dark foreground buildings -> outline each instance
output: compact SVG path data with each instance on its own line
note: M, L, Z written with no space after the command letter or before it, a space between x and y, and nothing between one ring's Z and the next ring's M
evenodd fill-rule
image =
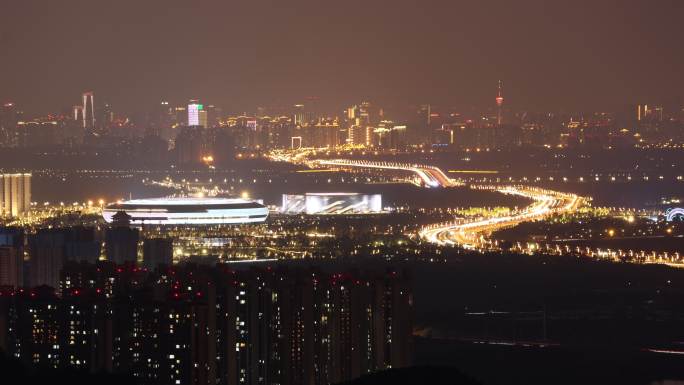
M73 262L65 265L60 280L62 297L56 296L54 290L45 286L27 290L8 289L0 293L0 349L31 365L133 374L141 384L329 384L348 380L376 370L409 366L411 361L412 299L409 278L403 273L397 271L328 273L312 268L275 268L234 270L219 265L215 267L187 265L162 268L149 272L134 265L95 264Z

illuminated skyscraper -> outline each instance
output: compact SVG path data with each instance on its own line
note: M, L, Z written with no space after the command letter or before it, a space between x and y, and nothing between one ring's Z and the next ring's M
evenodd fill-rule
M362 102L358 109L358 111L361 124L365 124L368 125L376 123L376 114L377 116L376 110L371 106L370 102Z
M208 114L206 110L202 109L201 108L198 112L199 127L206 128L208 127Z
M91 91L87 92L84 92L82 96L83 106L82 114L83 124L83 128L88 128L92 130L95 128L95 121L94 98L94 93Z
M656 106L652 105L650 106L645 104L637 105L637 121L662 122L663 120L663 106Z
M354 125L349 128L347 142L351 144L357 145L370 146L372 137L373 128L369 126Z
M293 121L296 126L303 126L305 123L305 116L304 105L302 104L298 104L294 106Z
M187 108L183 106L174 107L171 113L173 116L173 123L176 125L186 125L187 123L188 117Z
M190 127L197 126L201 126L201 117L200 112L204 111L204 107L201 103L200 105L197 100L191 100L189 105L187 109L188 119L188 126ZM203 114L205 126L206 126L206 114Z
M11 217L18 217L26 215L30 209L31 195L31 174L2 174L0 177L0 215Z
M83 111L83 106L81 105L77 105L73 107L74 116L74 120L77 122L81 121L81 122L85 121Z
M354 106L347 108L347 119L350 121L354 121L356 118L357 114L358 106Z

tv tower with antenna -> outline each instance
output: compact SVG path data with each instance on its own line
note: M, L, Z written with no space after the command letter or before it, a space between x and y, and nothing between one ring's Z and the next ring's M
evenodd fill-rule
M503 104L504 100L503 95L503 82L499 79L498 86L498 91L496 99L497 109L497 125L501 126L502 125L503 113Z

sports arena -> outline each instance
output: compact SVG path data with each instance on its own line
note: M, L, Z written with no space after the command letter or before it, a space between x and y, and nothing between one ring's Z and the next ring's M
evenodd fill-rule
M268 216L268 208L256 201L241 199L213 198L155 198L151 199L138 199L119 202L106 206L103 212L104 220L111 224L113 217L117 212L123 211L130 216L132 225L154 224L163 225L200 225L223 224L243 224L264 222Z

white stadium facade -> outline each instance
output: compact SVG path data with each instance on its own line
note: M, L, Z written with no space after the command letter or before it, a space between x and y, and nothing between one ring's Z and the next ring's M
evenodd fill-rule
M382 212L382 199L380 194L340 193L307 193L305 194L284 194L282 198L281 212L287 214L358 214L377 213Z
M111 223L115 214L122 211L131 217L130 221L132 225L154 224L161 225L204 225L261 223L268 219L268 208L259 202L242 199L214 198L154 198L152 199L138 199L119 202L106 206L102 213L106 222Z

